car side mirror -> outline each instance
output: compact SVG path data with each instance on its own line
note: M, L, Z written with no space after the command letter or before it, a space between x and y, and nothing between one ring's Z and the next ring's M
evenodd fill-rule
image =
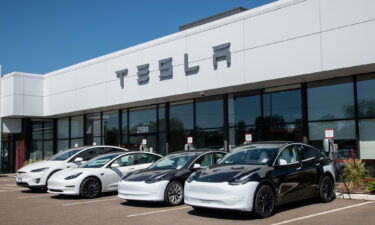
M74 162L77 163L82 163L83 162L83 158L79 157L78 157L74 159Z
M112 163L114 164L111 164L111 168L116 168L120 167L120 165L116 163Z
M199 164L194 164L193 167L193 169L200 169L201 167L201 165Z

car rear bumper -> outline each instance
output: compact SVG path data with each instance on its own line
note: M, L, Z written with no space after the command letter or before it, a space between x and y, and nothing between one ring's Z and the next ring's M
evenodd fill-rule
M257 187L259 183L257 182L249 182L245 184L239 185L231 185L226 182L217 183L203 182L192 181L191 183L186 182L184 194L185 204L201 207L212 208L235 210L246 211L252 211L253 207L253 198Z
M139 182L120 181L118 185L118 197L121 198L129 200L150 201L164 201L164 195L167 184L168 185L169 181L161 181L153 183Z

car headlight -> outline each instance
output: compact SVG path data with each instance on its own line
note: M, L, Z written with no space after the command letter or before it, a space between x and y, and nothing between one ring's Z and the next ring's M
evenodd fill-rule
M234 178L230 181L229 182L230 185L236 185L245 184L249 182L252 178L254 174L252 173L246 173L244 174L243 174L239 176Z
M50 168L48 167L43 167L45 168L40 168L29 171L35 173L44 172Z
M161 181L166 179L168 174L163 174L159 175L152 177L147 180L146 179L146 183L153 183Z
M190 183L198 177L200 173L198 172L193 172L188 178L186 181L189 183Z
M73 175L71 175L65 178L65 180L69 180L74 179L81 175L83 173L81 172Z

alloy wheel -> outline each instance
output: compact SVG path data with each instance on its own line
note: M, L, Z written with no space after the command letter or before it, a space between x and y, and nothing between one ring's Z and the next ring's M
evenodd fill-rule
M325 176L322 180L320 194L321 199L325 202L329 202L333 200L335 197L334 184L331 178L327 176Z
M256 199L254 209L255 207L255 213L259 216L263 218L271 216L274 208L274 195L272 190L269 186L265 185L264 185L259 188L257 193L256 195Z
M177 205L181 203L183 199L183 188L180 182L176 181L169 184L167 190L167 197L168 203L170 203L172 205Z
M98 196L100 192L101 186L99 180L95 178L88 178L83 182L81 190L81 195L86 198L94 198Z

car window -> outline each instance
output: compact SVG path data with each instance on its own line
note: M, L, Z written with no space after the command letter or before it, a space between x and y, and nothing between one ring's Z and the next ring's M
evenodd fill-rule
M249 145L247 146L242 146L234 149L229 153L225 155L222 160L220 160L219 164L226 164L239 165L243 164L252 165L264 165L268 163L270 159L274 157L274 155L278 152L278 148L269 146L263 146Z
M137 154L136 164L145 164L154 162L160 158L160 157L157 156L152 154L142 153L138 153L140 154Z
M102 147L100 150L100 154L105 154L109 153L120 152L121 150L121 149L109 147Z
M127 166L131 166L135 164L135 162L136 154L128 154L126 155L121 157L115 160L112 164L117 164L121 167Z
M109 154L111 155L99 156L95 158L90 160L81 166L83 168L99 168L103 166L113 159L119 155L117 154Z
M213 162L218 163L218 161L222 159L225 155L225 153L214 153L215 159L215 161Z
M213 163L213 155L214 154L210 153L199 157L194 163L194 164L198 164L202 167L208 167L212 165Z
M162 158L153 164L148 168L152 169L180 169L186 166L188 162L189 162L199 153L193 152L188 152L184 153L176 154L169 155L163 158Z
M285 147L279 155L276 161L275 165L285 165L298 162L299 161L297 152L295 147L293 146L295 145L290 145L286 147Z
M323 156L321 152L320 152L316 149L310 146L300 146L299 148L301 156L301 160L303 160L304 161L313 159L322 157Z
M82 161L87 161L97 156L98 154L98 149L96 148L92 148L85 150L81 152L78 155L73 158L78 158L80 157L84 160Z
M62 161L66 160L72 156L82 150L80 149L71 149L73 150L68 150L60 152L48 159L48 160L53 161Z

